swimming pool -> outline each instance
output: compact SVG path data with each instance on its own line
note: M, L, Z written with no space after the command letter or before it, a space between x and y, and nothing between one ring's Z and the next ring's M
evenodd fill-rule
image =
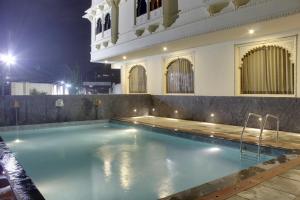
M37 129L5 132L1 134L9 148L14 152L17 158L43 195L48 200L80 200L85 199L96 200L100 199L109 200L134 200L138 199L149 200L161 198L230 174L257 164L256 153L247 152L247 159L240 159L240 152L238 148L226 145L222 145L214 139L204 140L192 140L158 133L166 133L157 129L153 130L113 123L100 123L100 124ZM276 155L262 155L260 162L272 159Z

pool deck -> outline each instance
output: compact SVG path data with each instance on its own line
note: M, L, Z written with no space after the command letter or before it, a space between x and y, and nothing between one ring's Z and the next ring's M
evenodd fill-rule
M218 124L185 120L176 119L170 118L166 118L150 116L144 116L140 117L135 117L118 119L118 120L127 122L131 123L140 124L178 131L188 132L193 134L208 135L211 137L223 138L229 140L240 141L240 135L243 127L237 126ZM290 149L300 150L300 133L295 133L279 131L279 142L276 142L275 135L276 137L276 131L264 130L263 137L262 146L269 146L277 148L281 148ZM247 128L244 135L244 141L251 143L257 143L260 130L252 128Z
M280 159L267 164L262 164L256 167L210 182L162 199L165 200L182 200L186 199L193 200L277 200L300 200L300 156L296 155L292 158L288 158L281 161ZM172 130L177 132L181 131L193 134L205 135L212 137L223 138L227 140L240 141L240 134L243 127L192 121L166 118L149 116L144 116L140 117L136 117L117 119L127 123L138 124ZM300 146L300 133L283 132L280 130L278 143L275 138L276 132L268 130L263 133L263 141L261 145L294 150L299 154ZM259 133L258 129L250 128L246 130L244 140L249 143L257 143Z

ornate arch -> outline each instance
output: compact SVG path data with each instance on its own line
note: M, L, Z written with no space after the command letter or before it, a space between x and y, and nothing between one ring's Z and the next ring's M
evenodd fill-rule
M102 20L100 17L97 21L96 31L96 35L102 32Z
M105 16L104 32L105 31L111 29L111 18L110 13L107 13Z
M129 93L147 93L147 80L146 69L141 65L136 65L132 67L129 72Z
M138 17L147 13L147 4L146 0L137 0L137 8L136 6L137 12L137 17Z
M240 68L241 72L241 93L244 94L294 94L294 64L291 60L291 55L288 50L282 47L274 45L263 46L257 47L249 51L243 56L241 66Z
M185 58L179 58L170 62L167 67L166 78L166 89L167 93L194 93L194 74L193 65L191 61Z

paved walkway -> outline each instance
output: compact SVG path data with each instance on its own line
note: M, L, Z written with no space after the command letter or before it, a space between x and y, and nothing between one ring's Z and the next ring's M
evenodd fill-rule
M121 120L134 123L138 123L164 128L185 131L190 132L196 134L206 134L212 137L219 137L231 140L239 141L242 127L238 126L227 125L210 123L193 121L168 118L157 117L149 116L144 116L140 117L136 117L119 119ZM280 147L288 149L300 149L300 133L295 133L279 131L279 142L277 143L275 138L276 134L276 131L265 130L263 134L263 145L276 147ZM260 130L258 129L248 128L245 132L244 140L253 143L257 143Z
M300 200L300 166L297 167L285 173L275 177L256 186L239 193L236 195L228 199L229 200Z

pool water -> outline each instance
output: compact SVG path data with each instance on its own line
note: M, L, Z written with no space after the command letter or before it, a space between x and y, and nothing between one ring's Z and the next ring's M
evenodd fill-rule
M230 174L257 164L256 153L248 153L249 159L240 159L240 153L238 148L234 148L176 137L135 127L120 125L112 123L104 123L100 124L28 130L0 133L0 134L43 195L48 200L135 200L139 199L152 200L165 197L184 190ZM272 156L262 155L260 162L272 159Z

